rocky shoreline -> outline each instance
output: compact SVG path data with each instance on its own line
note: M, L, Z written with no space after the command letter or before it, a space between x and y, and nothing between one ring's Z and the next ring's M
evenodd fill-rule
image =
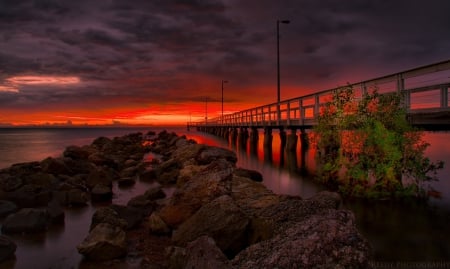
M85 268L269 268L370 268L371 253L369 245L356 229L353 213L347 210L340 209L341 199L337 193L322 192L309 199L274 194L260 183L262 176L257 172L236 167L237 158L234 152L225 149L199 144L185 137L163 131L157 135L152 132L146 134L136 133L112 139L101 137L84 147L68 146L60 158L48 158L40 162L17 164L0 171L0 217L4 218L0 240L0 262L14 257L16 245L6 236L11 233L31 233L45 231L49 226L64 223L64 206L83 206L88 203L110 201L113 194L112 187L114 180L120 186L133 185L137 180L158 183L143 194L130 199L127 205L110 205L99 208L92 217L89 232L76 248L85 257ZM149 151L160 157L149 162L143 159ZM168 197L163 190L168 187L176 190ZM136 261L134 265L130 265L130 260Z

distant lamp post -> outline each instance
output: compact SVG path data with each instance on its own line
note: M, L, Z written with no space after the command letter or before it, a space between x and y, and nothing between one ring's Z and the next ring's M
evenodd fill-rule
M221 87L222 91L222 119L221 117L222 121L222 125L224 121L223 116L224 118L224 83L228 83L228 81L226 80L222 80L222 89Z
M207 125L207 117L208 119L207 108L208 98L206 95L205 100L205 125Z
M279 23L288 24L291 22L288 20L277 20L277 115L278 113L277 117L278 123L281 119L280 104L280 62L279 43L279 36L280 38L279 31Z

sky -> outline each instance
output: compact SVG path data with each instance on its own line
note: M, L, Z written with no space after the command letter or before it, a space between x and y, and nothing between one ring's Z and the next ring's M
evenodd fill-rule
M276 53L276 20L290 20L290 24L280 24L281 100L340 86L450 59L450 1L444 0L320 0L96 0L0 0L0 126L57 124L68 125L149 124L155 125L184 124L188 121L204 119L206 108L209 118L221 115L221 80L228 80L224 85L224 114L275 102L277 98Z

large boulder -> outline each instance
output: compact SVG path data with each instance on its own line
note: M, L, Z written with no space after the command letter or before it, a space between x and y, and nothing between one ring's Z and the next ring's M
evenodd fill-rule
M47 188L40 186L32 184L28 184L23 186L16 190L12 192L7 193L8 200L12 201L20 207L35 207L46 206L51 199L51 191Z
M246 177L239 177L234 174L232 181L232 196L235 201L248 215L255 215L260 210L267 207L273 206L278 204L280 200L280 196L276 195L272 191L268 189L262 184L254 181Z
M79 146L71 145L73 146L68 146L63 153L63 156L66 157L71 158L75 160L82 159L87 159L90 154L93 153L88 146L81 147Z
M131 229L136 227L142 222L144 218L144 211L133 207L118 205L111 205L110 207L115 211L117 212L119 218L120 218L126 221L127 225L126 227L127 229Z
M92 230L98 225L102 223L107 223L111 225L112 226L116 226L120 228L121 229L125 229L128 225L128 223L122 218L120 216L117 212L117 211L112 208L108 207L102 207L98 209L97 209L95 213L93 214L91 223L90 230Z
M33 174L29 175L24 178L24 183L27 184L31 184L39 186L44 188L49 189L57 185L58 181L56 177L54 175L46 173L40 172L38 172Z
M259 182L263 181L263 177L261 173L255 170L240 168L236 168L238 169L235 169L234 173L236 176L249 178L255 181Z
M108 223L100 223L93 228L83 242L77 246L77 249L80 254L84 255L87 259L100 261L105 260L109 260L113 259L120 258L126 255L127 251L126 240L126 234L123 229L117 226L112 225Z
M155 213L152 213L148 219L147 224L151 233L159 235L169 234L171 231L170 229L165 222L161 219L159 215Z
M218 269L232 269L231 264L227 258L217 246L214 240L207 236L202 236L194 241L187 244L186 251L186 260L183 268L209 269L211 268Z
M9 192L14 191L18 189L23 186L24 182L23 181L20 177L15 176L5 173L4 174L0 174L0 189L6 192Z
M37 232L46 230L48 224L50 220L48 210L44 209L24 208L17 212L8 216L4 221L2 227L2 232L7 233Z
M224 159L234 164L237 162L237 158L236 153L232 151L227 149L216 147L208 146L200 152L200 153L196 158L197 162L200 164L208 164L218 159Z
M153 200L162 199L166 197L166 195L162 189L161 186L157 185L159 186L154 186L147 189L143 195L149 200Z
M67 191L66 195L67 199L67 201L66 199L68 205L81 206L87 205L88 200L89 202L89 197L87 193L79 189L72 189L68 191Z
M10 258L13 258L16 250L17 246L14 242L7 237L2 235L0 235L0 262L4 261Z
M200 153L203 150L208 146L201 144L188 144L183 146L176 148L172 155L172 158L176 160L183 165L183 167L188 164L197 164L196 159L196 158Z
M281 232L294 223L301 221L311 216L316 215L324 214L331 209L337 209L340 204L340 194L329 192L322 192L308 199L304 200L299 197L289 196L281 197L279 202L257 210L255 214L259 216L260 218L268 220L275 223L276 232Z
M232 260L233 267L246 269L255 268L371 268L369 262L371 257L369 245L358 232L355 226L353 213L345 210L330 210L325 214L315 215L294 224L286 230L271 239L260 242L249 247L241 252Z
M102 168L94 168L96 169L91 169L91 170L87 177L86 182L87 187L92 188L97 185L110 186L112 186L112 183L113 179L111 173Z
M246 230L250 220L247 217L234 202L231 197L227 195L223 195L202 207L190 218L178 227L178 229L173 233L172 240L176 245L183 246L199 237L203 235L207 235L214 239L218 247L226 254L232 256L242 250L246 245Z
M199 208L220 196L231 194L231 184L232 174L234 166L223 159L219 159L208 165L193 178L188 181L175 191L167 205L164 206L159 213L161 217L170 227L174 228L178 226L194 214Z
M98 184L94 186L91 191L91 200L95 202L106 201L108 201L112 199L113 192L112 191L112 187L101 184Z
M41 161L41 165L43 172L44 172L55 175L69 175L73 173L70 168L66 165L62 159L52 158L54 157L49 157Z

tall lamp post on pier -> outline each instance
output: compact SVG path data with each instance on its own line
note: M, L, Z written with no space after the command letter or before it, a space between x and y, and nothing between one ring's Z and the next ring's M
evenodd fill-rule
M223 125L224 119L223 120L224 113L224 105L223 107L224 103L224 83L228 83L228 81L226 80L222 80L222 88L221 86L222 94L222 116L221 120Z
M208 98L209 97L205 96L205 125L207 125L207 117L208 119L207 112L207 108Z
M290 20L277 20L277 118L278 124L281 119L280 104L280 62L279 43L279 36L280 38L279 31L279 23L288 24L290 23Z

